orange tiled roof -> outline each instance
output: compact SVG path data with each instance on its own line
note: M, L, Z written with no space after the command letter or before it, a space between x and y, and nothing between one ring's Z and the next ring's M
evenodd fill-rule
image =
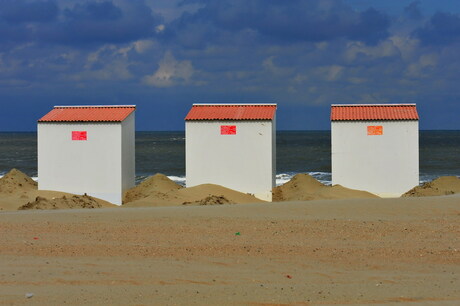
M354 105L344 104L343 105L337 104L331 106L331 121L361 121L384 120L382 121L391 120L418 120L419 118L415 104L358 104Z
M270 120L274 119L276 108L276 104L194 104L184 120Z
M133 105L108 105L106 106L102 105L100 106L55 106L51 111L37 121L40 122L121 122L133 112L137 108Z

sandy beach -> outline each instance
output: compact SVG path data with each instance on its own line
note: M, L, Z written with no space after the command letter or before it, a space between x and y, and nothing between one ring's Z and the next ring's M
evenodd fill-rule
M115 207L90 197L57 194L35 190L33 182L17 172L0 179L1 208L0 225L2 236L0 243L0 305L269 305L394 304L454 305L460 304L460 195L455 192L458 178L447 178L412 191L412 196L393 199L383 199L361 192L321 185L302 175L278 189L278 196L292 199L287 202L250 202L251 198L238 198L240 193L211 185L193 189L178 187L160 175L145 181L129 194L135 207ZM452 189L450 195L422 196L423 192L442 186ZM295 197L312 197L312 193L329 200L295 201ZM30 208L20 211L12 208L13 202L19 207L18 201L28 201ZM159 207L160 202L176 199L176 206ZM222 192L203 198L203 190ZM300 192L312 183L316 188ZM337 199L338 195L359 197ZM96 209L80 209L78 202L86 208L101 207ZM233 203L239 200L247 203L243 205ZM31 195L45 198L33 199Z
M460 301L460 224L460 197L456 195L433 198L375 199L340 200L238 205L137 208L123 208L5 212L0 214L1 240L0 296L3 304L20 305L234 305L385 304L417 302L432 305L458 305ZM32 297L26 298L26 293L33 293Z

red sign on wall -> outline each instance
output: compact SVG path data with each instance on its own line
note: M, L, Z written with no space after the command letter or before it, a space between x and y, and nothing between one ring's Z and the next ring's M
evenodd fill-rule
M383 126L367 126L367 135L383 135Z
M87 140L87 131L72 131L72 140Z
M234 125L222 125L221 128L221 135L236 135L236 126Z

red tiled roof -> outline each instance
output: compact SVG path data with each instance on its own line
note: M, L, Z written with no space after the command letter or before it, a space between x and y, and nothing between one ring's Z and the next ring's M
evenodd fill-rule
M365 104L347 105L331 105L331 121L356 121L379 120L418 120L419 118L415 104Z
M51 111L37 121L40 122L120 122L127 118L135 109L137 107L130 105L111 106L55 106Z
M276 108L276 104L194 104L184 120L270 120L274 119Z

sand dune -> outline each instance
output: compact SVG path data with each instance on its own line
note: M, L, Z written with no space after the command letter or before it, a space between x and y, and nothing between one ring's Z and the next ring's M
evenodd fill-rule
M36 190L38 184L32 179L28 176L22 172L14 168L11 170L0 179L0 194L13 194L19 192L26 192L30 190Z
M205 184L189 188L185 188L176 184L163 175L158 174L149 178L138 186L126 192L125 198L124 207L140 207L145 206L149 207L160 206L200 205L240 204L265 202L251 195L243 193L217 185L209 184Z
M160 206L206 205L258 203L264 202L251 195L239 192L217 185L207 184L185 189L162 174L157 174L145 180L137 186L124 193L124 207ZM87 208L115 207L115 205L103 200L83 195L74 195L62 192L37 190L37 183L25 174L18 170L14 169L0 179L0 210L35 209L64 209Z
M123 203L133 202L137 200L144 199L150 196L161 198L165 196L166 193L177 190L183 188L181 185L177 184L171 180L166 176L162 174L156 174L150 177L149 177L143 181L138 185L132 188L125 192L123 199Z
M101 199L85 196L75 195L63 192L42 190L37 190L37 183L24 173L16 169L13 169L0 179L0 210L49 209L93 208L110 207L115 207L115 205Z
M217 185L209 184L205 184L189 188L184 188L176 184L163 175L158 174L147 179L138 186L131 189L125 193L125 197L124 206L129 207L154 206L202 205L259 203L263 201L250 195L233 190ZM274 194L273 201L285 201L308 200L331 199L364 198L377 198L377 196L367 192L348 189L339 185L333 186L326 186L307 174L298 174L289 182L281 186L274 188L273 193Z
M445 177L440 177L430 182L428 182L414 188L402 195L402 197L419 197L432 196L449 195L453 194L460 193L460 178L453 176L443 176Z
M123 207L148 207L171 206L213 205L234 204L261 203L265 202L251 195L232 190L219 185L205 184L189 188L185 188L177 184L164 175L156 174L124 193ZM35 209L64 209L113 207L114 205L103 200L87 196L77 195L54 191L37 191L37 183L25 174L16 169L12 169L9 173L0 179L0 210ZM349 189L338 185L328 187L307 174L297 174L287 184L273 188L273 201L277 202L370 198L378 198L375 194L363 191ZM460 179L456 177L441 177L433 181L413 189L406 193L403 197L414 197L447 195L460 193Z
M365 198L378 198L378 196L368 192L350 189L338 185L332 186L327 186L323 184L307 174L297 174L288 182L273 189L273 201L305 201L310 200L333 199Z

